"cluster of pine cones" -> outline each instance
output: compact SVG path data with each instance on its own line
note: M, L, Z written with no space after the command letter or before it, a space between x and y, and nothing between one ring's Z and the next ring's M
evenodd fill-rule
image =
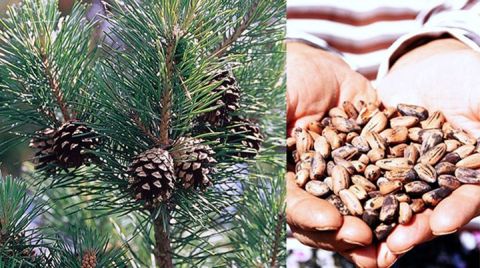
M25 231L22 231L13 235L7 233L2 230L2 219L0 219L0 246L4 251L5 255L0 255L0 264L6 260L10 257L15 255L24 257L29 260L33 262L35 261L35 254L31 246L28 245L25 233Z
M185 189L204 189L213 184L209 175L215 172L215 151L201 139L189 137L180 137L166 147L154 147L135 156L129 165L127 171L129 178L129 188L136 200L143 200L147 207L169 200L178 184ZM197 121L215 127L223 127L228 126L229 132L226 142L238 148L236 156L246 158L252 158L257 155L263 138L257 125L247 119L231 116L239 107L240 89L236 80L231 71L222 71L213 77L210 83L217 85L212 92L218 99L211 105L218 108L201 115ZM96 133L84 124L77 121L68 121L56 130L49 128L36 133L37 135L31 140L30 147L37 149L36 158L38 163L37 168L68 168L77 167L94 162L95 158L91 152L100 143Z
M126 171L130 174L130 187L137 200L144 200L147 207L170 199L177 184L184 189L205 189L213 184L210 177L215 171L215 151L201 139L190 137L179 137L167 148L156 147L136 155ZM239 107L240 90L233 74L229 71L223 71L213 77L211 83L218 85L211 93L221 97L212 105L218 108L199 116L198 122L207 123L211 126L232 126L226 142L237 145L242 147L236 156L247 158L254 158L259 151L262 140L260 129L252 122L232 115Z

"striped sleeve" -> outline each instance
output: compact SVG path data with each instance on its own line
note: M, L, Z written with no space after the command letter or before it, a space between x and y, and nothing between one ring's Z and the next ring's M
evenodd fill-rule
M325 40L333 48L343 53L347 62L356 67L359 72L371 79L375 78L381 59L386 57L387 50L397 38L405 34L420 28L421 24L416 18L423 10L433 8L431 1L394 0L390 1L366 0L360 2L353 0L338 1L326 0L288 0L287 5L287 35L293 32L304 32Z
M426 19L422 28L418 30L403 36L393 43L387 52L387 56L383 60L379 68L377 79L379 79L386 75L391 66L403 55L417 47L424 44L429 41L441 38L455 38L474 50L480 52L480 12L480 4L476 1L467 5L468 9L456 10L446 10L431 15Z

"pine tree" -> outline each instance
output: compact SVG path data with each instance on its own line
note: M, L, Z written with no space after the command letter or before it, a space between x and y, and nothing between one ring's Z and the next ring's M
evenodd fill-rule
M62 230L62 235L50 237L52 252L51 267L198 267L202 266L273 267L284 266L284 194L283 171L285 163L282 150L284 131L284 50L282 42L285 4L281 1L168 0L160 1L111 1L104 6L104 15L87 18L88 5L76 4L69 15L64 16L57 9L57 2L50 0L32 0L9 10L8 19L2 20L0 43L0 132L15 135L0 145L0 152L18 143L30 143L36 155L35 166L27 176L29 188L42 194L48 202L49 212L43 225ZM122 245L125 250L105 250L112 245ZM89 228L66 228L61 226L78 226L79 221ZM97 232L108 234L109 240ZM74 244L65 244L68 237Z

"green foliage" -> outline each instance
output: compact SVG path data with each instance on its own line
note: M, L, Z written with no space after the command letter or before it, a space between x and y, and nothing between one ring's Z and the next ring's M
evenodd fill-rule
M19 264L14 262L7 262L0 259L0 268L14 268L18 267Z
M231 241L231 245L235 248L232 261L235 266L242 267L284 267L286 258L285 244L286 234L286 223L284 201L285 203L285 189L283 185L284 182L276 177L271 178L259 178L249 183L245 183L244 194L244 198L238 207L238 211L232 224L237 227L229 237ZM281 175L280 171L277 176Z
M169 105L173 108L170 136L171 140L190 131L195 116L215 108L210 106L213 101L219 97L209 94L216 85L210 85L208 81L214 71L227 66L216 59L204 56L205 47L212 41L211 25L196 28L197 20L207 20L194 14L210 14L209 10L219 8L219 1L175 1L139 3L135 1L126 1L126 6L115 6L110 20L115 27L113 33L123 42L124 50L114 54L106 60L101 72L103 84L96 96L106 114L100 125L104 127L107 135L119 143L133 146L134 151L140 152L153 145L160 132L161 115L163 96L167 90L171 90L173 95ZM167 62L176 58L179 62L172 62L172 70L168 72ZM145 135L140 128L144 128L153 135ZM178 57L178 51L183 55Z
M7 267L10 265L17 267L32 267L40 264L41 260L36 259L32 257L34 248L40 249L43 246L42 237L38 230L30 228L33 222L40 214L44 212L42 203L35 197L31 197L27 195L27 186L9 176L2 178L0 175L0 262Z
M57 239L56 251L54 255L53 267L82 268L82 260L84 256L90 254L95 256L97 267L113 267L117 268L124 267L128 267L128 259L123 257L124 253L122 249L109 247L109 240L107 236L102 236L97 232L88 228L71 227L67 239L60 237Z

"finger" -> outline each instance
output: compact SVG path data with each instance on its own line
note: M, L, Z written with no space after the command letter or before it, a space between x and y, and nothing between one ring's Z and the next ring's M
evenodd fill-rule
M338 84L332 65L340 69L345 68L339 58L321 50L311 48L303 44L288 44L286 49L290 52L287 55L287 76L288 74L286 95L287 101L287 125L289 129L293 128L296 120L305 116L318 114L320 112L327 111L329 107L334 107L338 99L337 92L338 88Z
M366 247L361 247L345 252L341 253L342 255L348 259L357 266L363 268L377 268L377 260L376 247L378 247L374 244Z
M430 224L432 231L435 235L440 235L452 233L456 231L461 227L469 222L471 219L480 214L480 186L476 185L463 185L451 193L452 194L440 202L434 210L430 218Z
M428 209L420 214L415 214L412 219L408 224L404 225L397 225L397 226L388 237L386 241L389 249L395 254L402 254L407 252L415 246L427 241L431 240L434 236L430 228L430 216L432 213L432 209Z
M315 248L319 248L332 251L341 251L350 250L354 248L358 247L358 245L352 244L344 241L338 237L338 231L311 231L303 230L297 227L291 226L292 233L294 237L304 244L311 247Z
M373 239L373 235L371 230L369 226L364 222L360 218L351 216L345 216L343 220L343 225L338 231L338 237L343 240L351 244L356 244L361 246L365 246L371 244Z
M287 186L287 193L286 202L287 206L286 211L288 224L302 229L311 231L318 230L324 231L327 230L337 230L342 226L343 218L335 207L329 203L329 202L314 196L308 193L296 185L294 179L294 175L292 172L288 172L286 176Z
M372 233L369 227L362 221L358 217L346 216L343 221L343 224L338 231L314 231L298 228L297 226L291 225L292 232L298 240L305 244L313 247L317 247L329 250L342 251L349 250L359 246L363 247L372 243Z
M324 114L325 113L319 113L315 115L313 115L305 116L295 121L292 128L289 128L287 133L290 133L291 136L294 136L293 130L298 127L305 128L307 127L309 123L316 121L320 121L323 118Z
M390 251L386 242L383 242L378 245L377 250L377 267L380 268L387 268L393 266L394 263L398 260L399 256Z
M340 89L339 103L336 104L339 105L345 101L349 101L354 103L361 100L367 103L373 103L378 104L377 91L372 87L371 82L364 77L357 73L350 74L346 78L341 80Z
M462 129L468 131L472 136L476 137L480 137L480 123L477 118L471 118L463 113L463 111L459 111L457 112L461 115L449 116L447 114L447 118L449 121L454 127Z

